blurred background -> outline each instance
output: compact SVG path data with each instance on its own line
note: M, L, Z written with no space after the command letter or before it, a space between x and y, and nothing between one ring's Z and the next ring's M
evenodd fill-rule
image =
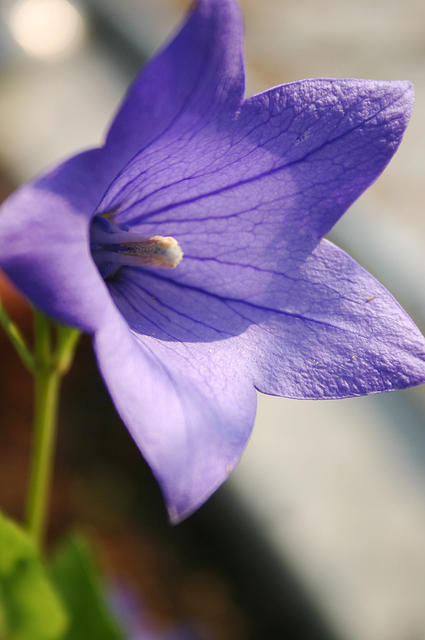
M194 516L175 529L168 525L160 493L149 471L115 413L96 370L88 338L79 345L76 364L64 387L50 531L51 545L71 526L85 532L94 542L108 581L128 585L154 637L230 640L270 638L364 640L423 640L425 636L425 388L347 401L301 402L261 396L255 430L241 463L227 484ZM391 290L424 332L425 328L425 215L424 145L425 133L425 4L419 0L241 0L246 26L247 94L300 78L322 76L412 80L415 85L417 100L413 119L399 151L380 180L362 196L331 234L333 240L352 254ZM126 88L146 58L161 45L181 19L190 2L174 0L0 0L0 198L4 198L15 186L67 155L99 143ZM32 402L31 381L0 334L0 504L10 515L21 518L27 478ZM31 314L25 303L2 276L0 294L12 315L31 337Z

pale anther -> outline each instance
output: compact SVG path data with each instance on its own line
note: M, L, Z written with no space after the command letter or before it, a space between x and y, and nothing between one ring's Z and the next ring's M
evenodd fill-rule
M174 268L179 264L183 257L183 253L176 239L172 237L157 236L153 236L142 241L134 242L120 243L118 251L119 255L126 256L126 264L143 265L158 267Z
M130 231L128 227L116 224L113 219L113 212L106 212L95 217L90 230L90 242L92 255L103 277L110 278L123 266L144 266L170 268L174 268L182 261L183 253L175 237L158 235L152 236L143 235L139 232Z

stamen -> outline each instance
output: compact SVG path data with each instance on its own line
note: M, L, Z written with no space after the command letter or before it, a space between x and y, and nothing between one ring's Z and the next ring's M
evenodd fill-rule
M113 223L109 218L103 215L101 219L97 216L92 226L90 235L92 255L104 278L110 277L116 273L121 266L146 266L168 268L175 268L181 261L184 255L177 240L173 237L156 236L148 237L127 230Z
M158 267L163 267L174 268L179 264L183 257L183 253L176 239L172 237L154 236L140 242L135 242L121 243L118 251L119 255L125 256L133 261L134 259L134 264L139 264Z
M97 217L98 217L111 221L113 221L116 213L116 209L111 209L113 210L106 211L97 215Z

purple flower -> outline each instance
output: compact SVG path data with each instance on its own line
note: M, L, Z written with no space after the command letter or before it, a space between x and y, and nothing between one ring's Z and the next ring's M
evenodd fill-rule
M126 640L199 640L199 636L186 625L179 625L167 630L161 630L155 629L149 618L148 612L146 608L141 607L140 601L137 601L133 593L127 585L117 584L112 584L109 589L108 598L110 607L124 629Z
M416 327L384 287L341 250L323 238L349 206L379 176L400 143L413 104L413 90L408 83L345 79L314 79L279 86L244 100L241 16L235 0L198 0L179 34L137 77L109 130L105 146L78 155L41 178L20 188L4 205L0 218L0 264L16 285L48 315L94 334L94 346L102 375L123 421L159 480L173 521L178 521L197 509L225 479L238 461L255 419L256 391L296 398L342 398L401 388L425 381L425 341Z

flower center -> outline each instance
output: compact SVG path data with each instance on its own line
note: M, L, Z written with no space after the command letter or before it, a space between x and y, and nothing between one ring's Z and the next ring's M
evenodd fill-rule
M110 215L96 215L90 228L90 243L92 255L104 279L114 275L121 266L144 266L174 268L179 264L183 257L183 253L176 239L172 237L157 236L147 237L131 231L114 223Z

